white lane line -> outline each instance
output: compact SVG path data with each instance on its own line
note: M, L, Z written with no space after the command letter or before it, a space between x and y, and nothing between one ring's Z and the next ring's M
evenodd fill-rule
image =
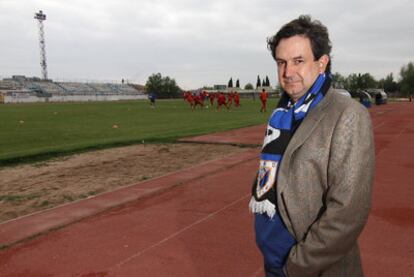
M393 142L397 141L400 136L409 128L407 127L403 129L398 133L393 135L395 136L392 137L392 142L388 143L385 147L379 150L377 154L376 152L375 158L378 159L379 157L383 152L385 150L389 148L390 148L390 144Z
M124 260L115 265L114 267L119 268L133 259L158 246L162 244L179 235L189 229L211 218L230 207L247 198L251 196L248 194L238 199L218 210L214 212L209 214L203 218L187 226L172 234L168 236L156 243L136 253Z
M389 122L385 121L382 121L384 122L379 123L375 126L374 126L373 130L374 128L374 130L380 127L381 126L385 125L385 124Z

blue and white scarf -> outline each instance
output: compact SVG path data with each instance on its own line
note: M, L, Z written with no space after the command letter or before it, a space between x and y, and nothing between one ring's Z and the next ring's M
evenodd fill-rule
M323 99L330 85L330 78L324 74L320 74L308 92L295 103L284 93L280 101L278 106L271 115L266 131L260 158L260 163L257 178L253 184L252 195L249 205L250 210L254 213L262 214L265 213L272 219L276 212L276 183L278 171L278 167L283 157L284 152L287 147L290 140L302 121L311 109L312 110Z

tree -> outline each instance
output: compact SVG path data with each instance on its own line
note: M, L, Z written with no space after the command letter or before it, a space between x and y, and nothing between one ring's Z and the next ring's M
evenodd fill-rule
M400 71L400 85L401 91L404 95L409 96L413 93L414 89L414 66L413 62L409 62L407 65L402 67Z
M347 76L345 80L345 84L344 88L347 90L352 91L357 91L359 88L358 79L358 75L355 73L353 73Z
M237 78L236 84L236 88L240 88L239 78L238 80Z
M360 83L361 89L374 88L378 87L378 83L373 76L369 73L365 73L361 75L360 76Z
M344 88L350 91L356 91L360 89L374 88L378 87L378 83L373 76L368 73L363 73L365 74L357 73L359 74L351 73L345 80L345 84Z
M156 73L158 74L152 74L148 79L145 86L146 88L146 92L149 93L154 93L157 97L158 98L170 98L179 97L181 92L181 90L176 83L175 79L173 79L167 76L168 77L162 77L161 73Z
M399 91L399 85L398 83L394 81L393 74L394 73L391 73L387 75L385 79L381 79L379 82L379 87L382 87L386 93L393 93Z
M268 77L266 74L266 81L265 82L267 87L270 87L270 82Z
M244 89L249 90L254 89L253 85L251 83L247 83L244 87Z
M261 85L261 80L259 75L258 74L257 79L256 88L260 87Z
M233 81L231 77L228 83L228 87L231 88L233 87Z
M346 84L346 78L339 73L337 72L333 74L333 87L336 88L345 88Z

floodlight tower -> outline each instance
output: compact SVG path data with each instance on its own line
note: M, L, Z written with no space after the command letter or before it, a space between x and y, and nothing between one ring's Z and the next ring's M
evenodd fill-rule
M47 71L46 54L45 45L44 30L43 21L46 20L46 16L41 10L37 13L35 13L34 19L38 19L39 31L39 42L40 50L41 60L40 64L42 69L42 76L44 80L47 80Z

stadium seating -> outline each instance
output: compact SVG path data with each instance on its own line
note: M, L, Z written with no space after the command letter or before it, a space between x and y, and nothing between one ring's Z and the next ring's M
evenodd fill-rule
M54 101L85 101L102 100L139 99L146 99L146 95L144 92L143 86L135 84L102 83L94 82L87 83L77 82L54 82L51 80L42 80L36 77L26 77L22 75L17 75L10 78L0 80L0 89L4 95L7 95L17 99L16 102L23 102L20 98L31 99L29 101L38 98L47 98L39 101L45 101L49 100Z
M127 84L111 84L111 85L117 92L123 94L121 93L128 94L135 94L140 93L138 94L143 94L143 92L136 89Z
M55 83L48 81L31 81L33 82L29 82L28 85L29 89L40 89L42 92L54 95L55 94L61 94L65 93L65 90L61 87Z
M96 90L96 92L101 93L107 95L113 94L116 93L107 83L87 83L87 85L88 85Z
M22 85L18 82L14 80L10 79L2 79L4 80L0 80L0 90L18 90L22 89Z
M67 93L74 94L84 94L82 95L89 94L96 94L97 90L92 87L84 83L70 82L60 82L56 83L59 84Z

